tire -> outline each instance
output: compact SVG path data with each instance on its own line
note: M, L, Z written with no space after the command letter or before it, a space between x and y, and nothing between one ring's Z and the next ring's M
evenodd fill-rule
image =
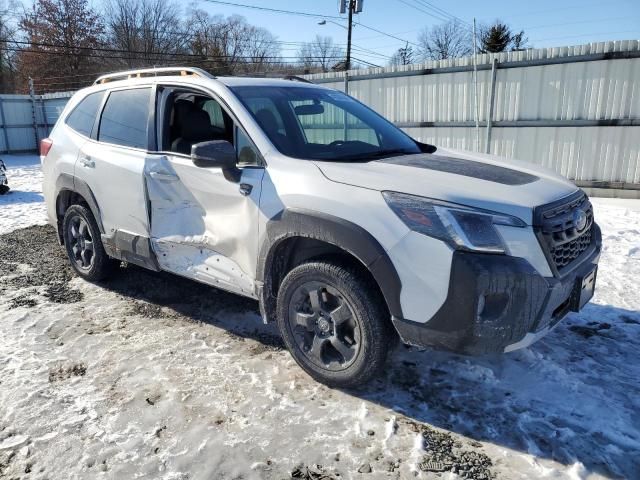
M63 222L63 235L65 247L71 265L78 275L87 280L93 282L103 280L112 272L113 262L107 255L101 242L100 231L94 218L89 209L81 205L72 205L66 210Z
M381 372L395 335L388 318L388 313L380 298L379 290L373 281L355 269L330 262L318 261L303 264L291 270L286 276L279 289L277 303L277 324L286 346L297 363L314 379L331 387L351 388L363 385Z

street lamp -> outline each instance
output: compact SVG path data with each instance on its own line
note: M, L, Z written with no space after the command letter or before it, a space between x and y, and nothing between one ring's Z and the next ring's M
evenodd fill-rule
M345 70L348 71L351 66L351 43L353 23L353 13L361 13L363 8L363 0L340 0L339 10L341 14L347 13L348 8L348 28L336 22L329 20L329 22L340 26L348 30L347 47L345 65ZM327 25L328 20L324 19L318 22L318 25Z

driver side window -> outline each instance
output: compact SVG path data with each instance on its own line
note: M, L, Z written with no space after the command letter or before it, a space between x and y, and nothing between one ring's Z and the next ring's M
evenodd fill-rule
M164 107L165 115L163 125L162 145L161 150L190 156L192 146L198 143L216 140L228 141L235 147L238 157L238 166L260 165L260 156L257 149L243 131L235 123L218 101L204 94L188 91L174 90L169 93Z

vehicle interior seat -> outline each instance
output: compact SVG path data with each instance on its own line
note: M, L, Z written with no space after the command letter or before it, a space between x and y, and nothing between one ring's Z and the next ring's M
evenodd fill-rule
M173 140L171 147L172 151L188 155L191 153L191 146L194 144L215 139L211 127L209 115L191 102L186 100L177 100L174 104L174 124L178 137Z
M276 147L284 153L287 154L291 148L291 144L287 136L278 131L278 125L276 117L270 110L264 108L256 111L256 119L258 123L265 131L275 144Z

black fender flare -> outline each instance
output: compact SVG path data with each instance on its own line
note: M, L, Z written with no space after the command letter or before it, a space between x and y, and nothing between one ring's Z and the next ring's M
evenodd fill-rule
M276 261L275 255L277 248L283 241L293 237L309 238L325 242L343 250L359 260L369 270L379 287L392 317L403 318L400 299L401 281L395 268L387 253L377 240L362 227L344 219L321 212L311 210L294 208L286 208L267 222L265 239L260 250L257 269L257 279L262 286L259 293L261 310L265 320L269 320L270 313L275 311L275 299L272 291L271 272Z
M67 174L61 174L56 181L56 208L58 237L61 245L64 239L62 234L61 221L64 211L60 211L59 198L62 193L67 192L78 194L86 201L97 223L101 236L102 245L109 257L135 264L154 271L159 271L160 267L151 246L150 238L130 234L119 230L106 234L102 220L101 212L96 199L91 189L87 183L77 177Z
M62 173L58 178L56 182L56 191L55 195L56 201L56 214L59 219L64 212L59 211L59 201L60 194L66 191L78 194L78 195L82 196L87 203L95 219L101 234L105 233L100 210L95 197L91 189L87 183L72 175ZM58 234L61 238L60 225L58 225Z

